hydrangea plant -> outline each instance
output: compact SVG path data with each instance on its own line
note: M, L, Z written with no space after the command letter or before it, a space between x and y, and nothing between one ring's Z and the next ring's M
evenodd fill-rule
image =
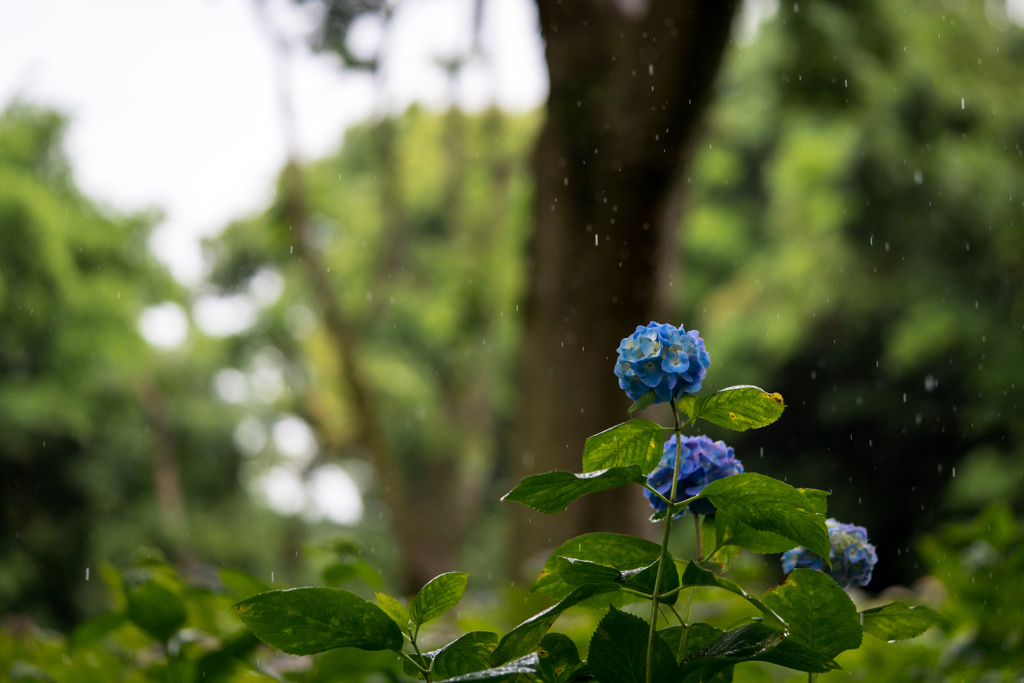
M457 605L466 587L467 574L452 572L433 579L407 604L380 592L375 604L342 589L308 588L260 593L236 604L237 613L258 638L288 654L311 654L342 647L392 651L405 660L405 673L432 683L482 681L561 683L595 680L599 683L690 683L731 680L734 666L763 661L807 673L809 679L838 667L835 656L860 646L863 632L889 641L913 637L948 620L930 609L895 603L859 612L843 586L865 583L877 558L864 529L826 519L827 493L813 489L799 489L760 473L746 472L730 446L703 436L684 436L700 419L733 431L762 428L779 419L786 407L781 396L752 386L738 386L697 397L710 361L698 332L652 322L621 341L614 369L620 386L633 401L629 420L585 440L581 473L558 471L528 476L503 498L552 515L586 494L629 485L641 487L654 509L652 521L663 526L661 544L620 534L592 533L568 540L552 552L534 588L556 602L503 635L489 632L471 632L432 652L423 652L418 639L421 626ZM718 559L739 548L762 554L785 553L787 574L780 585L758 598L724 575L728 563ZM744 598L759 617L726 631L689 619L697 588L729 591ZM584 661L568 637L549 631L563 612L577 605L605 609ZM673 521L687 513L693 517L697 534L696 558L674 558L668 549ZM669 403L674 420L670 428L632 415L655 403ZM650 602L649 619L613 607L632 601ZM676 608L685 593L685 607Z
M787 574L798 568L807 568L825 572L844 588L852 586L865 586L870 582L873 569L878 560L875 546L868 542L867 528L850 524L841 523L830 517L826 522L830 539L829 568L821 556L803 547L798 547L788 551L782 556L783 570Z

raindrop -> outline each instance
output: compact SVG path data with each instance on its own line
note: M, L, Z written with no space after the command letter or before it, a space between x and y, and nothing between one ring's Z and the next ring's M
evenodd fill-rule
M88 581L89 581L90 577L90 569L87 567L85 570L85 580Z

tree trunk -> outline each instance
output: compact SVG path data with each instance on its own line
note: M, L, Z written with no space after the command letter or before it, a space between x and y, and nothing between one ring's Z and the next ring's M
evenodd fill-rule
M673 249L679 210L682 172L687 150L706 105L729 35L736 4L709 0L537 0L550 80L547 121L535 151L535 230L530 247L530 275L524 335L519 364L519 403L510 451L514 477L557 469L579 471L584 439L625 420L629 400L618 387L613 371L618 341L649 320L655 308L656 271L665 267L664 253ZM643 533L642 496L630 487L583 498L562 515L546 516L518 505L513 507L512 557L529 563L520 569L531 573L538 554L577 534L598 530Z

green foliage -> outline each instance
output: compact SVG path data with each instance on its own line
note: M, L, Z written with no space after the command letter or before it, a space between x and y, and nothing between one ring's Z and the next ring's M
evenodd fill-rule
M490 657L497 646L499 638L494 632L474 631L464 635L440 649L423 654L424 660L436 679L448 679L484 670L489 668ZM408 675L423 679L423 673L407 660L404 664L404 671Z
M698 497L708 499L723 513L757 530L781 535L821 555L828 562L830 544L824 514L815 511L818 505L809 501L803 493L784 483L761 474L747 472L715 481L704 488Z
M340 589L318 588L298 588L255 595L236 604L235 608L241 620L262 640L284 652L297 655L314 654L338 647L356 647L367 650L400 649L403 642L401 632L395 622L380 608L352 593Z
M560 512L570 503L587 494L617 488L631 483L644 484L646 480L637 464L623 467L616 467L579 474L562 471L555 471L526 477L510 492L501 499L521 503L541 512L550 514Z
M615 583L605 583L603 584L591 584L579 587L556 604L533 616L517 626L503 637L491 658L491 664L496 665L510 661L532 651L541 641L556 619L566 610L595 596L620 590L620 586Z
M433 579L423 587L414 599L409 608L409 616L411 621L417 628L423 624L443 614L454 607L461 599L466 587L468 579L468 574L459 572L451 572L439 576Z
M692 421L701 418L721 427L735 431L744 431L769 425L780 417L785 407L782 397L779 393L770 394L757 387L749 386L735 386L698 398L692 395L685 395L679 402L679 407Z
M583 472L633 465L639 465L642 474L647 475L656 468L662 456L664 447L664 429L659 425L648 420L636 419L624 423L586 439L583 456Z
M871 609L865 610L860 613L863 631L885 641L903 640L919 636L930 628L937 626L950 628L953 624L947 617L925 606L909 606L898 602Z
M649 625L639 617L611 608L598 625L590 644L591 655L588 661L588 667L592 675L602 683L644 683L647 679L647 648ZM679 674L674 655L664 640L656 637L652 663L654 681L673 681L678 679Z
M568 540L552 552L533 587L532 591L539 591L557 600L564 598L572 592L574 585L564 580L560 569L565 566L560 562L561 558L569 558L601 564L607 567L614 567L617 574L622 571L645 567L657 560L660 554L660 547L651 541L630 536L604 532L595 532Z
M851 599L836 582L822 572L808 569L795 569L787 575L783 583L762 596L763 603L785 620L792 638L829 659L846 650L855 649L861 645L862 632L857 611Z

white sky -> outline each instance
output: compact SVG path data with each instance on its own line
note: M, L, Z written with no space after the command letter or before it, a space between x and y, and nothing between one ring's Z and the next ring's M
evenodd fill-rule
M274 179L283 162L285 149L276 96L274 52L258 17L255 0L30 0L0 0L0 102L4 107L14 99L55 107L71 117L67 145L77 181L86 194L122 212L157 207L166 214L150 245L180 281L195 285L203 275L198 240L223 228L229 220L261 209L269 201ZM472 0L399 0L384 62L385 105L396 111L415 101L439 108L447 103L446 79L434 58L464 52L470 41ZM482 42L490 63L466 68L460 83L459 100L470 109L481 109L493 101L510 110L528 110L540 105L547 95L547 78L533 0L485 0ZM345 128L368 117L374 109L372 83L367 75L342 72L334 56L313 54L297 39L289 65L301 152L310 159L336 150ZM289 36L299 36L310 23L307 15L288 0L270 0L271 17ZM374 45L376 30L365 21L352 36L358 45Z

